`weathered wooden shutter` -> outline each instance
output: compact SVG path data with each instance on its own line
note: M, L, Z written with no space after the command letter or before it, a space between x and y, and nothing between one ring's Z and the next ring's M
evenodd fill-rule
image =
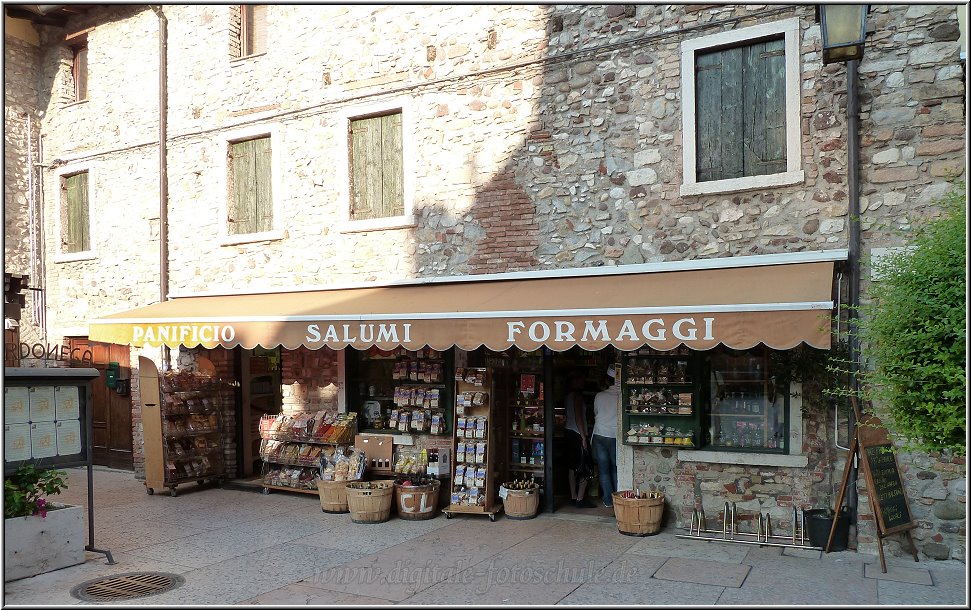
M401 112L381 117L382 135L382 155L381 159L382 177L382 216L389 217L399 216L404 213L403 204L403 176L402 117Z
M87 62L88 50L85 46L75 49L73 67L73 73L75 84L75 101L87 100L88 60Z
M352 120L351 127L352 149L352 219L368 219L378 217L380 212L381 182L380 160L381 156L381 117Z
M266 20L267 10L267 5L242 5L243 38L244 38L243 55L251 55L265 52L267 47L267 24Z
M233 234L255 233L256 221L255 161L253 151L253 140L231 143L230 150L230 156L232 172L232 190L230 198L229 223L229 231Z
M256 231L260 232L272 230L273 225L272 190L271 142L269 137L253 140L254 168L255 211Z
M351 219L365 219L398 216L403 214L403 174L401 113L351 121Z
M86 252L90 249L88 188L88 175L86 171L66 178L65 183L67 213L66 226L64 232L66 238L65 251L70 253L77 252Z
M784 41L780 39L752 45L744 49L745 111L745 135L743 156L745 160L744 175L760 175L784 172L786 168L785 99L785 60Z
M696 116L697 178L698 182L776 173L786 170L785 107L785 64L783 40L773 40L745 46L696 55Z

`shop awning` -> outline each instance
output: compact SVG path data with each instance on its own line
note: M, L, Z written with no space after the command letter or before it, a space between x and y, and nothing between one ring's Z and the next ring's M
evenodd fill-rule
M139 346L233 347L342 348L346 346L417 349L426 345L442 351L454 345L469 351L483 345L496 351L516 346L529 352L543 345L560 352L576 345L593 351L611 345L627 351L646 345L665 350L684 344L693 349L707 349L721 344L734 348L747 348L760 343L782 350L803 343L820 348L829 348L835 262L846 257L845 249L815 253L753 256L688 262L428 279L407 284L251 294L184 296L91 321L90 340Z

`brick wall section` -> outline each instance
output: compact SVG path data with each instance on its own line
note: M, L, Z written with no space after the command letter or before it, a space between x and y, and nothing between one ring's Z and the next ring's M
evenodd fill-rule
M338 352L325 348L314 350L303 347L293 350L282 349L281 360L282 368L283 412L290 413L328 409L336 410L338 397Z
M527 270L536 267L537 232L538 226L535 220L535 207L523 189L509 172L496 177L478 192L471 214L474 221L484 228L485 235L479 239L474 253L468 262L473 273L494 273L519 270ZM445 233L454 232L456 228L448 228Z

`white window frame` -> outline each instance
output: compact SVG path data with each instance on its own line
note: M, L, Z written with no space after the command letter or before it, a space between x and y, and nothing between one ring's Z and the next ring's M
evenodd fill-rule
M414 212L414 165L416 148L413 124L413 112L410 99L405 98L396 98L368 105L359 105L347 108L340 113L337 123L338 134L335 140L338 144L337 173L341 224L339 230L344 233L407 228L415 227L417 223ZM402 128L403 214L399 216L358 220L352 220L350 216L351 204L350 166L351 160L351 141L348 135L351 121L357 119L400 111Z
M802 169L800 27L798 17L710 35L684 41L681 45L682 86L681 84L683 174L680 192L682 196L731 192L796 184L805 182L805 173ZM784 34L785 60L786 158L787 167L785 172L770 174L701 182L697 182L696 117L696 85L695 76L696 54L715 47L738 45L779 34Z
M283 219L284 214L280 203L283 199L282 168L282 142L280 125L275 123L244 127L221 133L215 148L220 151L218 177L220 191L223 195L220 211L219 228L219 246L227 246L263 241L280 240L287 236ZM229 179L229 155L231 143L268 136L271 141L271 203L273 207L273 228L269 231L241 234L229 233L228 212L230 206Z
M95 218L96 173L97 163L76 163L65 165L55 170L56 193L55 198L56 203L55 228L57 247L54 263L65 263L96 259L98 255L95 247L96 227ZM69 253L63 250L62 231L63 227L61 222L63 207L67 203L63 199L63 180L69 176L84 172L88 172L88 226L90 239L89 250Z

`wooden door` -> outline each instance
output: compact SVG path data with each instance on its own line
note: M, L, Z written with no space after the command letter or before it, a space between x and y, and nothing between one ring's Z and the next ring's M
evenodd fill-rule
M105 381L105 372L109 362L116 362L120 364L119 379L131 379L130 358L130 350L129 346L92 342L84 338L69 338L71 353L84 353L85 349L91 351L93 363L72 361L73 366L96 368L101 374L100 378L92 381L91 386L92 390L93 438L92 443L94 464L126 470L133 470L133 454L132 405L130 395L121 396L113 389L107 387Z

